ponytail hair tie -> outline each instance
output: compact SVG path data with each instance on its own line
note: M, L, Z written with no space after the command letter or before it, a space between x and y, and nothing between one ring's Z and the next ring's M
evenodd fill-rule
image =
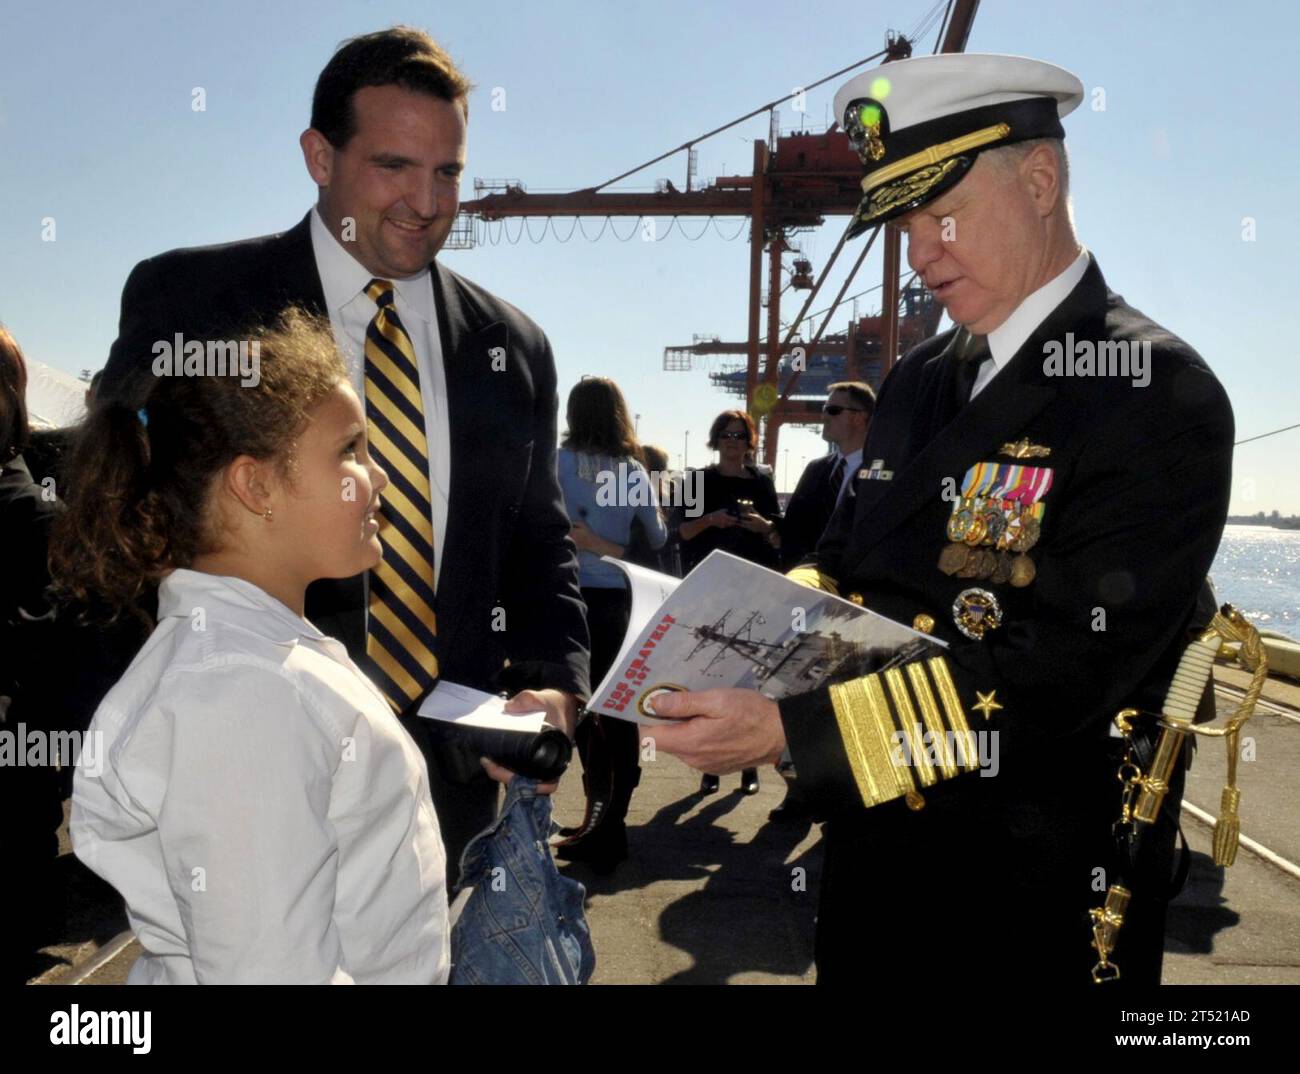
M148 417L146 408L142 407L138 410L136 415L141 425L147 428L148 424Z

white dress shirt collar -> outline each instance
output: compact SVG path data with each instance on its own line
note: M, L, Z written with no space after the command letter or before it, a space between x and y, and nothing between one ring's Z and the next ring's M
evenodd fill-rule
M1089 251L1081 248L1079 255L1066 269L1026 298L999 327L989 333L987 339L991 356L999 373L1005 367L1034 332L1074 289L1082 278L1089 264Z
M375 276L342 245L321 218L318 207L313 207L311 214L311 236L328 312L335 313L357 299ZM414 276L392 280L400 316L414 315L431 324L435 322L436 313L428 266Z
M220 617L237 622L240 626L276 644L291 645L304 638L327 644L325 648L332 649L338 643L255 584L238 577L213 574L177 567L161 581L158 596L158 621L173 617L189 619L196 609L207 609L219 604L225 614Z

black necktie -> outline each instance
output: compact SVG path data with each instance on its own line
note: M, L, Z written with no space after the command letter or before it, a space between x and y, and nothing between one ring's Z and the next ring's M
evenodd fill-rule
M846 456L841 455L833 466L829 481L829 487L832 511L837 503L847 462Z
M990 355L987 343L987 336L968 335L965 344L958 353L956 374L954 378L954 401L956 410L960 410L969 400L981 366Z

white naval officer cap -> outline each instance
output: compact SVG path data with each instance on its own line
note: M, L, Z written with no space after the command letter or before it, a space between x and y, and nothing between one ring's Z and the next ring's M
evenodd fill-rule
M883 64L848 81L834 96L834 114L864 163L863 196L850 229L849 237L917 208L957 184L981 151L1035 138L1065 137L1059 120L1082 101L1083 85L1075 75L1053 64L1024 57L989 54L953 53L919 57Z

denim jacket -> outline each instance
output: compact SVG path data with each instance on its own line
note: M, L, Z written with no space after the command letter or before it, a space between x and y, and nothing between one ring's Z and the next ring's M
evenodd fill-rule
M537 781L517 776L508 784L506 801L496 821L472 840L462 855L460 889L474 887L452 931L450 984L587 984L594 970L595 955L584 913L585 890L581 884L558 873L549 846L551 798L536 794Z

